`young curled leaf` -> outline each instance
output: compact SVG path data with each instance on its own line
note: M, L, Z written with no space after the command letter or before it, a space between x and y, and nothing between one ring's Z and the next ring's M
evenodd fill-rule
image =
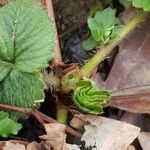
M74 102L79 108L85 112L93 114L99 114L103 113L103 108L109 103L110 97L110 93L107 91L102 90L98 90L90 80L80 80L77 84L74 93L73 98Z

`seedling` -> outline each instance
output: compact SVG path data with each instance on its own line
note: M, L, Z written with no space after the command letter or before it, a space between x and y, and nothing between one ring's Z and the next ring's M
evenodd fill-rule
M97 11L94 17L89 17L88 20L88 25L90 29L91 33L91 35L88 39L83 42L83 48L88 51L91 50L96 47L99 47L112 41L116 39L118 35L119 25L119 21L116 17L115 15L116 11L112 9L110 7L102 11Z

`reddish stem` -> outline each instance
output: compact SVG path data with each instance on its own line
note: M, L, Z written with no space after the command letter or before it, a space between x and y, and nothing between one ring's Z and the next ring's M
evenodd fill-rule
M58 63L62 63L61 51L60 48L59 41L58 37L56 24L55 19L54 13L53 9L52 0L45 0L45 4L47 9L49 18L55 22L56 36L55 34L56 38L56 45L54 49L54 62Z
M5 110L9 110L17 112L22 113L29 115L31 115L35 118L42 124L46 123L44 122L54 123L58 123L56 120L42 113L35 109L25 108L21 108L14 106L7 105L1 104L0 105L0 109ZM82 135L81 133L71 128L70 126L66 125L66 133L68 133L72 135L77 137L81 137Z

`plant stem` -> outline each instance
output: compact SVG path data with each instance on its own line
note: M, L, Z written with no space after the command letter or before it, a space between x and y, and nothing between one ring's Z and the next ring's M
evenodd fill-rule
M114 41L106 45L99 49L93 57L80 69L80 71L83 77L89 77L94 69L98 66L98 64L102 62L106 57L113 49L115 47L126 37L128 33L130 33L133 29L137 27L142 20L143 22L143 20L147 15L147 13L146 13L142 11L136 15L131 21L124 26L117 40Z
M58 104L57 107L57 121L61 123L66 124L67 123L67 119L68 109L67 111L66 107L63 106Z
M57 33L57 31L56 22L55 24L56 34L56 45L53 51L54 53L54 62L58 63L62 63L61 51L60 48L59 41ZM52 0L45 0L46 7L48 12L48 15L51 20L54 20L55 23L55 20L54 12L53 9Z

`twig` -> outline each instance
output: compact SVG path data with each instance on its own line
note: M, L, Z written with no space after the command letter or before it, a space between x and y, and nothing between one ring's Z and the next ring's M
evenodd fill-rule
M46 123L44 122L54 123L58 123L56 120L42 113L35 109L25 108L21 108L14 106L7 105L1 104L0 105L0 109L3 110L9 110L17 112L22 113L33 116L35 118L42 124ZM81 133L73 129L67 125L66 126L66 133L68 133L72 135L80 138L82 135Z
M48 13L49 18L55 22L56 36L55 34L56 38L56 45L54 49L54 62L58 63L62 63L61 51L60 48L59 41L57 33L57 29L55 19L54 13L53 9L52 0L45 0L45 2Z

